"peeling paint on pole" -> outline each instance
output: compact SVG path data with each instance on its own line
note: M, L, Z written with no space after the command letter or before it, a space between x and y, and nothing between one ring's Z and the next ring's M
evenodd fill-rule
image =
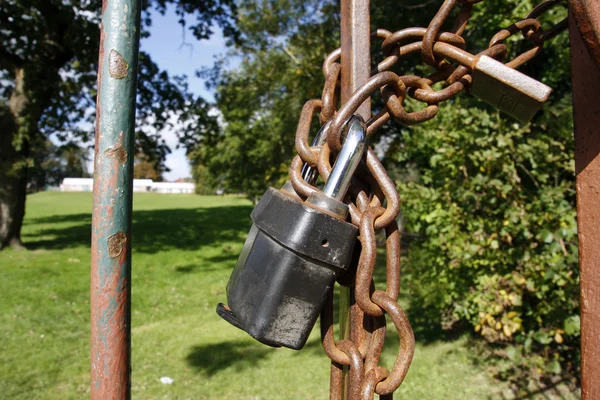
M121 79L127 77L129 65L128 64L119 53L117 50L111 49L109 56L109 73L112 78Z
M136 87L139 42L140 0L104 0L102 6L101 41L99 59L93 209L92 233L91 294L91 399L130 399L131 342L130 338L131 230L133 158L129 156L133 153Z

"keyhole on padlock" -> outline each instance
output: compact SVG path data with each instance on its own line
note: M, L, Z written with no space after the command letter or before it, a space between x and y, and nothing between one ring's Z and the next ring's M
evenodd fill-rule
M322 247L328 247L329 245L329 243L327 239L323 239L321 245L322 243Z

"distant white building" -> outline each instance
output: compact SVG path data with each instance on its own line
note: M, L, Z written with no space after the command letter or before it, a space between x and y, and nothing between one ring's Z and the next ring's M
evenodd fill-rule
M149 192L152 190L152 186L154 183L152 179L134 179L133 182L133 191L136 192Z
M177 194L193 194L195 191L195 183L175 182L155 182L150 179L133 179L133 192L140 192L172 193ZM64 178L60 186L60 191L65 192L91 192L93 189L93 178Z
M91 192L93 189L93 178L64 178L60 186L60 192Z
M195 191L195 183L177 182L154 182L152 186L152 192L163 193L186 194L193 194Z

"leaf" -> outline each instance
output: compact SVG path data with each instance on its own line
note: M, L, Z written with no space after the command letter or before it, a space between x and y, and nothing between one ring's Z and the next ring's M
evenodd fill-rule
M517 283L518 285L522 285L526 283L526 281L525 277L521 274L515 271L512 272L512 277L516 284Z
M561 373L562 369L559 361L557 360L553 360L553 361L546 365L545 370L548 372L553 374L558 375Z
M562 344L563 343L563 339L562 335L558 332L556 332L554 337L554 341L558 343L558 344Z
M522 304L522 297L519 295L515 293L512 293L509 297L509 301L515 306L521 306Z
M550 343L554 340L553 339L550 335L542 331L538 331L534 334L533 338L538 342L545 345Z
M544 243L548 243L552 242L554 237L553 236L552 232L545 230L541 232L539 236Z
M436 167L437 163L443 159L443 156L440 154L435 154L430 158L430 162L432 167Z
M573 336L579 336L580 334L580 316L578 315L572 315L564 321L564 331L566 335Z
M518 354L518 351L516 347L514 346L508 346L506 350L507 356L511 361L515 361L516 358Z
M531 337L529 337L525 340L524 344L524 348L526 352L530 352L532 347L533 341Z

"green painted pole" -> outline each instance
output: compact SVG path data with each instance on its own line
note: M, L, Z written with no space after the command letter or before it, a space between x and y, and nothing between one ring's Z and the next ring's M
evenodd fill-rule
M103 0L99 61L96 127L91 260L91 399L130 399L131 343L130 325L131 254L131 235L133 163L137 72L140 23L140 0Z

